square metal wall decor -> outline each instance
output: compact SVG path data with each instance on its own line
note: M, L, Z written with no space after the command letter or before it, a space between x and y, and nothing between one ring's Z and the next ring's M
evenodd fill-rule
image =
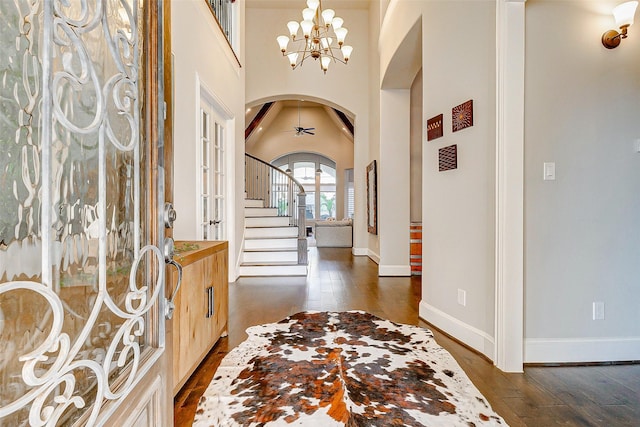
M432 140L443 136L443 114L439 114L439 115L431 118L427 120L427 142Z
M452 109L452 131L455 132L471 126L473 126L473 100L469 100L457 106Z
M439 149L439 171L445 171L450 170L457 169L457 145L453 145L445 147Z

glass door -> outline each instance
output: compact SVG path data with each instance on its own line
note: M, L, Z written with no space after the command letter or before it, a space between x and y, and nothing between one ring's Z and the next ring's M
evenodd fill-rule
M201 101L200 118L200 170L201 174L200 187L200 238L204 240L226 240L226 182L225 141L226 143L225 121L217 115L213 104L204 96Z
M0 244L0 425L91 425L116 422L122 425L168 425L171 421L162 407L172 400L164 390L164 283L163 226L155 219L163 201L158 116L161 94L158 88L162 58L150 56L163 34L153 33L163 14L157 3L132 0L110 0L91 2L15 0L0 2Z

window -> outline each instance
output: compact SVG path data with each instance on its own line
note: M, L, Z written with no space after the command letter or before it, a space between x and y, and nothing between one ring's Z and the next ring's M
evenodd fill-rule
M320 196L320 218L325 219L330 217L335 218L336 216L336 172L335 168L328 166L324 164L320 164L319 172Z
M208 223L210 215L210 184L211 180L210 165L210 154L211 156L210 143L211 138L210 131L210 115L206 108L201 108L201 133L200 138L201 144L200 163L201 177L202 177L200 197L201 213L201 238L205 240L209 239L209 228Z
M199 200L199 239L206 240L226 240L226 190L225 137L225 120L219 115L214 104L210 101L209 96L202 92L200 111L199 139L200 143L199 161L200 165Z
M345 211L346 217L350 218L354 218L355 197L354 180L354 169L346 169L345 172Z
M306 194L306 219L317 219L336 218L342 210L338 208L337 202L340 198L337 191L337 175L335 162L321 155L313 153L294 153L282 157L272 162L274 166L284 171L290 169L293 177L303 186Z

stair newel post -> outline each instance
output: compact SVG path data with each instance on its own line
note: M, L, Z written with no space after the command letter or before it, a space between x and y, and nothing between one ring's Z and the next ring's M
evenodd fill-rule
M298 200L298 211L297 215L298 215L297 221L298 225L298 264L307 265L308 261L307 245L306 228L306 197L304 190L303 190L297 194Z

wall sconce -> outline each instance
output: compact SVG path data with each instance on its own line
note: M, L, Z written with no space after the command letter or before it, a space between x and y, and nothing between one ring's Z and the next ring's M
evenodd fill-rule
M612 12L617 25L620 29L620 32L613 30L606 31L602 36L602 42L605 47L609 49L613 49L619 45L622 39L627 38L627 30L629 26L633 24L635 12L638 5L638 1L629 1L624 3L623 3L614 8Z

